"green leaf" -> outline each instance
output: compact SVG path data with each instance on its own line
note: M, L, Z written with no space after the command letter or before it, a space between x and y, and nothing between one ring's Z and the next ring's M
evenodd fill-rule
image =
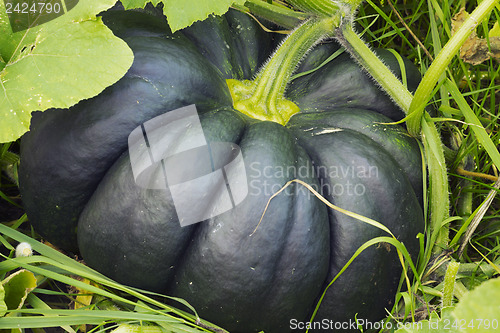
M494 278L483 283L470 292L465 295L458 304L452 313L462 332L490 332L497 331L500 326L500 278Z
M27 29L50 21L64 14L68 11L75 7L79 0L38 0L34 1L18 0L4 0L5 5L8 14L11 27L13 32Z
M497 331L500 326L500 320L498 316L500 308L500 277L486 281L472 291L463 296L455 308L449 307L442 308L442 315L440 319L435 312L431 314L430 319L413 323L402 323L398 324L399 329L395 333L439 333L472 332L476 333Z
M4 285L0 283L0 317L2 317L6 314L7 308L7 306L5 302L5 290L3 286Z
M500 26L498 21L497 20L494 24L494 26L492 28L489 32L489 37L500 37Z
M125 9L143 8L145 7L147 3L151 3L155 6L156 6L163 1L159 0L154 0L150 1L146 0L123 0L121 2Z
M21 270L12 274L3 281L2 282L3 287L5 291L4 301L7 307L7 309L12 310L20 309L22 307L27 296L37 285L36 279L33 273L29 271L25 270Z
M0 62L0 142L7 142L15 140L28 130L32 111L42 111L52 108L68 108L83 99L94 97L107 87L113 84L123 76L134 61L132 52L125 42L115 36L96 15L114 5L115 0L82 0L68 12L46 23L13 33L4 3L0 1L0 57L4 63Z
M111 332L112 333L163 333L167 331L165 329L164 331L161 327L154 325L144 325L124 324L120 324L116 329Z
M155 6L161 2L165 4L163 10L167 18L172 32L182 29L189 26L195 22L203 20L209 17L209 15L224 15L232 4L243 5L247 0L206 0L202 1L196 0L173 0L165 1L155 0L151 1L143 0L124 0L122 3L126 9L137 8L144 8L147 3L150 2Z

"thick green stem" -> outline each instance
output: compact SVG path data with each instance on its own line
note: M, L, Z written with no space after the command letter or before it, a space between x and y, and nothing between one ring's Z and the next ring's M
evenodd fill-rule
M426 117L419 118L423 127L423 139L426 162L429 171L430 195L429 203L431 212L429 225L432 243L428 249L433 249L432 253L436 254L447 247L449 234L449 230L447 225L443 225L443 221L447 219L449 215L449 201L447 171L442 143L438 131L430 118L426 113ZM407 114L410 112L413 101L413 96L401 82L364 43L354 31L350 24L345 24L339 32L337 38L346 48L360 63L400 107ZM429 250L427 256L432 255ZM434 247L434 243L438 245Z
M298 9L308 13L312 13L316 15L321 16L330 17L336 15L339 11L339 4L330 0L288 0L288 2Z
M309 19L291 33L277 50L259 73L254 81L228 79L227 83L233 99L233 107L239 111L256 119L272 121L285 125L292 115L298 112L299 108L292 102L284 98L284 93L287 85L299 62L316 43L331 35L340 22L339 17Z
M298 26L303 21L307 19L311 16L310 14L296 11L293 10L284 6L279 5L275 3L270 3L260 0L247 0L243 6L235 4L233 6L237 9L244 12L249 12L270 21L288 29L292 29Z
M447 169L440 137L435 125L427 112L421 120L422 124L422 140L424 144L425 157L429 175L430 194L429 199L430 212L431 212L429 225L431 238L430 243L427 249L426 257L429 258L431 254L436 255L448 246L449 238L449 228L447 224L443 226L443 222L449 217L449 198Z
M448 266L445 276L444 281L443 293L442 304L442 308L451 306L452 304L455 286L455 282L457 273L459 269L460 263L456 262L451 262Z
M338 34L337 39L363 67L381 86L404 112L407 113L413 98L412 94L408 90L401 82L384 64L362 40L353 29L352 24L344 24Z
M356 10L361 4L364 0L343 0L342 2L348 5L354 10Z

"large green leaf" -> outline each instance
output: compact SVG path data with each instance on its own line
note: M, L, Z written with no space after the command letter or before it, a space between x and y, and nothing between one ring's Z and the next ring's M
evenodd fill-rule
M25 270L21 270L12 274L3 281L1 283L5 291L4 297L3 301L5 302L6 306L9 310L14 310L19 309L22 307L27 296L37 285L36 279L33 273L29 271Z
M194 22L206 19L210 14L222 15L228 11L229 7L233 4L243 5L247 0L206 0L202 1L196 0L171 0L167 1L155 0L151 1L145 0L123 0L122 3L126 9L135 8L144 8L147 3L150 2L155 6L160 3L164 3L163 11L167 18L170 27L173 32L184 28L191 25Z
M395 333L447 333L462 332L467 333L496 332L500 330L500 277L486 281L476 288L462 297L459 303L454 307L446 307L442 309L442 315L440 319L435 312L431 313L429 320L425 320L418 322L397 325L399 329Z
M4 299L5 299L5 290L2 283L0 283L0 317L4 316L7 310L8 309Z
M496 278L484 282L473 290L464 296L457 305L453 313L456 321L463 332L489 332L500 331L500 278Z
M96 15L112 6L116 0L80 0L77 5L65 14L43 24L37 25L24 30L13 32L6 12L4 2L0 2L0 142L7 142L15 140L28 130L32 111L43 111L50 108L67 108L81 100L93 97L120 79L132 64L133 54L125 42L115 36Z

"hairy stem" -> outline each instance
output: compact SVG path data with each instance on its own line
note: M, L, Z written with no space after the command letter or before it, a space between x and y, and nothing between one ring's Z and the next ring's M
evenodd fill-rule
M321 16L330 17L334 15L339 11L339 4L330 0L289 0L287 1L296 8L308 13L312 13L316 15Z
M443 295L442 302L442 307L448 307L452 305L456 276L460 266L460 263L456 262L451 262L448 266L445 276L444 281Z
M433 253L435 254L447 247L449 230L447 225L442 225L444 220L449 217L449 203L447 170L444 155L443 146L438 132L430 117L427 113L425 117L420 118L421 123L420 127L423 127L422 136L426 162L429 172L430 199L429 202L431 212L429 225L432 238L430 248L434 247ZM337 38L389 95L402 110L409 115L413 101L413 96L401 82L382 62L354 31L351 24L349 23L344 25L338 30ZM439 246L433 247L434 241Z
M274 121L283 125L287 123L291 116L300 110L293 102L284 99L284 94L286 87L300 60L321 40L331 35L340 22L340 18L335 17L309 19L293 31L289 35L275 52L258 74L256 79L252 81L247 80L243 81L228 79L227 83L233 99L233 105L235 109L256 119Z
M247 0L243 6L239 5L232 5L237 9L243 12L249 12L288 29L292 29L298 26L303 21L309 18L311 15L307 13L299 12L284 6L281 6L275 3L270 3L260 0Z
M406 87L401 82L363 41L353 29L352 25L349 23L343 25L337 36L337 40L341 43L362 66L377 82L406 114L410 107L413 97Z

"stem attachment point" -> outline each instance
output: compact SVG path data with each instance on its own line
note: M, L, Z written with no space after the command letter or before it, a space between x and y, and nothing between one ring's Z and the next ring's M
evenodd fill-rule
M321 18L314 18L306 21L290 33L261 70L254 81L229 79L226 81L233 100L233 108L255 119L273 121L285 125L294 113L299 112L299 107L294 103L286 99L284 95L287 86L300 61L314 46L325 38L333 36L336 28L340 25L341 20L340 16Z

